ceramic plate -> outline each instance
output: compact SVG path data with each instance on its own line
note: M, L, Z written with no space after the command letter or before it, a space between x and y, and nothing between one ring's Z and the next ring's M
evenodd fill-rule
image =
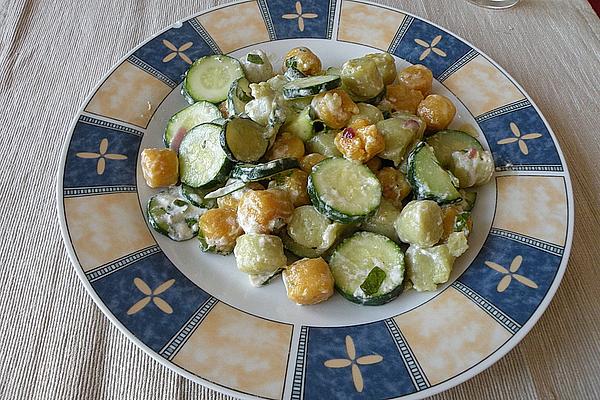
M244 398L290 399L339 398L420 398L449 388L484 370L514 347L538 320L559 285L567 263L573 228L573 195L565 161L550 127L526 93L506 72L468 42L427 21L401 11L361 1L261 0L234 3L206 11L177 23L144 42L113 67L92 92L75 119L63 153L58 185L59 216L66 245L85 287L107 316L133 341L160 362L192 380L228 394ZM436 79L434 91L451 97L459 110L452 127L474 132L494 156L496 169L492 182L480 190L474 214L475 227L468 252L458 259L449 282L434 293L407 292L391 303L378 307L361 307L337 296L318 306L299 307L287 300L281 280L259 290L250 286L245 275L237 272L233 258L201 253L195 240L177 244L154 232L147 224L142 210L153 191L145 185L137 159L142 148L162 146L162 135L167 119L186 104L179 92L183 74L192 61L206 54L225 53L240 56L255 48L264 49L278 61L288 49L300 45L308 46L322 58L324 66L339 65L347 59L378 50L395 54L398 68L419 62L430 68Z

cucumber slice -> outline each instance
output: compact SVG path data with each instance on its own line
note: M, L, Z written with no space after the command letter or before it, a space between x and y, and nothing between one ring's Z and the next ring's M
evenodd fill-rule
M221 55L209 55L201 58L194 62L187 71L183 82L182 91L184 95L195 101L200 101L205 100L214 103L219 103L227 99L227 95L232 84L236 80L244 76L243 70L238 60L229 56Z
M231 169L231 163L228 159L220 144L221 126L215 124L207 123L197 126L189 131L181 143L179 151L179 156L180 178L182 183L192 187L209 187L222 182L225 182Z
M283 87L283 95L285 99L290 99L315 95L338 87L341 83L341 79L339 76L331 75L322 75L320 76L314 76L296 79L296 80L286 83Z
M195 206L208 209L214 208L218 207L215 199L208 198L206 195L211 192L215 189L214 187L208 188L194 188L184 184L182 184L181 188L181 192L184 197Z
M426 141L432 148L439 163L444 169L449 169L452 165L452 154L456 151L462 151L474 148L483 153L483 148L479 141L467 133L462 131L454 130L445 130L436 133L429 137Z
M259 160L266 152L269 144L267 139L265 139L265 128L248 118L234 117L224 124L220 138L220 142L223 149L228 158L233 161L252 162Z
M291 67L290 67L285 71L284 76L287 80L292 81L301 78L305 78L306 76L305 74L295 68Z
M460 201L462 198L456 187L458 185L457 180L447 171L440 166L431 147L424 142L420 142L409 155L408 160L408 171L407 178L417 196L418 199L430 199L442 204L454 203Z
M214 199L222 197L237 191L245 187L246 183L240 180L235 180L231 179L233 180L228 181L227 185L221 188L219 188L206 194L204 197L206 199Z
M244 182L252 182L267 179L284 171L296 168L299 168L298 160L294 158L281 158L283 159L278 159L261 164L237 164L233 169L231 174L232 178L239 179Z
M198 125L209 122L222 117L221 113L214 104L204 101L200 101L185 108L172 116L169 120L167 124L163 139L165 147L178 151L181 141L189 130Z
M174 187L160 192L149 199L147 206L148 221L155 230L175 241L180 241L189 240L198 234L198 218L203 214L204 210L189 203L182 195L179 187Z
M341 243L335 250L330 258L329 265L335 281L336 288L341 295L353 302L365 305L381 305L394 299L402 292L405 269L404 262L404 254L398 245L385 236L369 232L358 232Z
M303 141L306 142L313 138L316 131L320 131L324 129L324 124L320 121L315 121L311 118L310 113L311 107L307 106L298 114L293 118L286 122L283 127L283 131L292 133L298 137Z
M309 176L307 189L311 201L317 210L332 220L343 223L361 222L365 220L376 211L380 204L382 190L379 181L368 167L342 158L330 158L322 161L314 166Z
M253 99L249 85L249 81L245 77L241 77L233 82L230 87L228 92L227 99L227 110L230 115L238 115L244 113L245 107L246 104Z
M361 224L361 230L367 231L383 235L398 243L400 242L394 226L394 223L400 214L400 210L393 205L389 200L382 198L380 205L376 213Z

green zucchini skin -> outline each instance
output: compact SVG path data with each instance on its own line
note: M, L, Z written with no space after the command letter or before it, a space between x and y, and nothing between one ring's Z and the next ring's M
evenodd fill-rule
M418 199L422 200L426 199L435 201L439 204L449 204L459 202L462 198L457 188L452 175L441 167L436 159L432 148L424 142L419 142L411 152L408 157L408 164L407 179Z
M339 76L329 75L324 75L320 76L313 76L296 79L287 83L283 87L283 95L285 99L293 99L295 98L311 96L334 89L340 86L341 82L341 78Z
M265 128L248 118L236 117L234 116L226 121L223 126L220 136L220 144L228 159L234 162L254 162L259 160L266 152L268 148L269 142L265 137Z
M390 239L382 235L360 231L340 243L331 256L329 262L330 268L334 277L336 290L345 298L355 303L368 306L375 306L384 304L393 300L401 294L404 287L405 267L404 254L400 247ZM368 276L372 270L378 268L382 271L380 267L387 269L385 278L380 282L379 286L374 293L367 294L364 290L358 291L358 287L362 288L365 283L363 276ZM377 262L367 263L358 266L355 262L357 257L368 257L373 256L373 252L386 258ZM387 290L381 292L381 285L385 282L392 286ZM402 278L390 281L390 273L396 273ZM395 265L384 265L384 261L389 261L394 258Z
M253 182L267 179L273 176L290 169L299 168L299 163L297 159L293 158L284 158L275 160L260 164L237 164L233 169L230 176L235 179L239 179L244 182Z
M214 103L219 103L227 99L228 92L233 82L238 79L245 76L241 65L237 59L224 55L210 55L202 57L194 62L186 72L182 87L182 93L187 100L193 102L205 100Z
M440 131L428 137L426 141L433 149L436 157L442 167L446 169L450 168L452 160L452 153L456 151L461 151L473 148L481 152L484 151L483 147L477 139L465 132L456 130L443 130L445 131Z
M194 127L203 123L211 122L221 117L221 113L214 104L205 101L201 101L193 104L176 113L169 119L163 136L163 140L165 147L178 151L179 144L187 132Z
M228 92L227 99L227 111L229 115L239 115L245 112L245 106L248 102L252 100L251 92L248 81L245 77L241 77L234 81L231 85Z
M345 224L362 222L375 213L381 201L381 186L375 176L366 166L349 161L342 158L327 158L314 166L308 180L307 190L310 200L317 210L332 220ZM341 190L345 188L352 188L357 189L353 192L357 197L365 193L367 188L372 191L364 200L370 202L364 206L364 210L357 212L352 212L341 209L342 205L337 201L329 199L328 192ZM349 177L354 180L350 182L344 182L340 175L351 171L355 174ZM321 179L326 179L336 186L325 187L317 182ZM360 201L355 198L353 202Z
M206 123L197 126L190 130L182 141L179 154L180 179L182 183L195 188L205 188L224 183L228 178L232 167L232 163L226 156L220 144L221 125Z
M207 194L216 189L216 187L206 188L202 189L194 188L184 184L182 184L181 188L181 192L184 197L191 203L196 206L208 209L216 208L217 206L216 199L210 199L205 197Z

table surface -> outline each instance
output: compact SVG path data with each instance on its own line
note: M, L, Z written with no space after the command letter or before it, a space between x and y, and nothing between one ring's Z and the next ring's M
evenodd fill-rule
M0 204L8 205L0 215L0 317L0 399L64 398L69 399L226 399L230 398L191 382L154 361L132 343L100 312L79 282L63 244L55 204L56 173L62 147L75 112L95 84L118 59L145 38L173 22L223 2L202 0L157 1L82 0L77 3L59 0L0 0L0 184ZM576 219L573 246L568 268L558 292L545 314L520 344L491 368L465 383L435 397L447 399L553 399L600 398L600 267L597 263L600 258L600 148L600 21L586 0L523 0L519 6L503 12L477 8L463 0L403 0L384 2L428 19L468 39L511 73L537 103L556 133L570 169L576 204Z

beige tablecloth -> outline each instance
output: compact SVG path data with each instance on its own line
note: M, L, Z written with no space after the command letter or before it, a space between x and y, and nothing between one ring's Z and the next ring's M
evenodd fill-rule
M146 37L177 20L222 2L203 0L79 0L0 0L0 235L0 399L220 399L229 398L184 379L151 359L120 333L96 307L79 282L64 247L58 224L55 200L56 175L60 151L75 112L93 86L117 60ZM384 2L429 19L470 40L508 70L532 96L553 127L567 159L573 181L577 211L574 243L568 270L552 304L528 336L502 360L473 379L436 398L469 399L600 399L600 185L600 21L585 0L523 0L521 5L508 11L488 11L459 0L402 0Z

